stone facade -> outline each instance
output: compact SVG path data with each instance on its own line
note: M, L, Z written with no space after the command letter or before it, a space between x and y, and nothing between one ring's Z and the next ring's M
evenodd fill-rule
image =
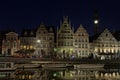
M2 44L2 53L3 55L7 55L10 56L16 54L14 53L20 49L20 41L18 37L18 34L14 32L10 32L8 33L7 33L5 38L3 39Z
M77 30L74 35L74 49L76 54L78 58L88 57L90 55L89 52L90 54L89 50L89 46L90 48L89 43L89 35L86 30L81 24L80 26Z
M36 49L34 53L34 54L40 56L41 57L45 56L43 57L46 57L50 56L51 51L53 51L54 43L54 33L52 28L49 29L49 31L43 23L38 27L38 28L36 32Z
M75 54L73 54L74 50L74 44L73 46L74 42L74 33L71 27L71 25L69 21L68 22L68 17L64 17L63 19L63 23L61 24L59 29L57 31L57 52L59 57L64 58L68 58L72 56L73 55Z
M64 17L62 22L56 32L55 31L53 27L46 27L42 22L40 25L36 30L25 30L20 38L18 38L18 34L17 34L14 32L10 32L5 35L6 36L2 41L2 54L7 55L14 55L16 51L23 53L23 55L26 50L29 54L29 50L32 50L32 52L31 56L42 57L49 57L53 56L57 58L65 58L69 59L74 58L88 58L91 56L93 56L93 58L108 59L115 58L119 55L120 51L120 39L119 34L120 32L111 32L107 29L106 29L102 32L93 36L94 37L89 37L89 34L88 34L86 29L81 25L79 27L75 32L71 25L71 23L68 19L68 17ZM22 49L22 52L21 51Z
M30 50L31 49L35 49L35 48L36 39L34 31L30 30L24 30L23 34L20 38L20 49Z
M116 52L117 54L119 49L118 48L118 42L112 34L108 29L105 29L98 37L95 41L94 39L93 45L94 43L94 48L93 52L94 52L96 56L100 57L102 59L106 59L104 58L108 59L113 58L116 56Z

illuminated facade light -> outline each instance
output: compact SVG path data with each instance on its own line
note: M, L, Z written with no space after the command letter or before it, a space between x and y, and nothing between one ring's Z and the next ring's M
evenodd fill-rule
M40 40L37 40L37 43L40 43Z

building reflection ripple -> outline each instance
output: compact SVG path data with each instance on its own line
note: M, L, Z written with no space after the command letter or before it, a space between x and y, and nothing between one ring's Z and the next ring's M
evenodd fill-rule
M65 68L53 68L45 69L42 68L38 69L18 69L14 71L0 71L0 80L120 80L120 69L101 69L103 68L99 69L81 69Z

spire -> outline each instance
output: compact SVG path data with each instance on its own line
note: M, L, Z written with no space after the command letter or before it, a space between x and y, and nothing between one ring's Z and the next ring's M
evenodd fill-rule
M74 32L74 27L72 27L72 31Z
M68 16L64 16L63 21L64 24L68 24Z
M41 22L40 26L41 28L45 28L45 26L44 22Z
M81 25L80 23L80 27L83 27L82 23Z
M99 33L99 21L98 10L96 8L94 11L94 17L93 15L94 23L94 30L95 34Z
M49 32L53 33L53 29L54 28L50 27Z
M44 21L43 23L42 21L40 25L44 25Z

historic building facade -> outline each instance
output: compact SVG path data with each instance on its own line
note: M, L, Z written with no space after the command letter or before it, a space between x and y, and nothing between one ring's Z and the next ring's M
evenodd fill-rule
M22 54L18 56L21 56L28 57L32 56L34 51L35 51L36 47L35 44L36 46L36 39L35 34L35 30L23 30L23 32L21 36L20 37L20 52L19 50L17 54L16 52L16 56L18 53Z
M12 55L13 56L17 50L18 51L20 48L20 41L17 33L13 32L8 32L10 33L5 34L5 37L2 42L2 54L5 55L11 56Z
M54 45L54 34L52 26L51 28L50 26L49 31L43 23L41 23L36 32L36 49L34 53L34 54L39 56L40 57L49 57L51 54L50 55L51 51L53 51Z
M89 52L90 54L89 50L89 46L90 48L89 43L89 35L86 30L81 24L80 26L77 30L74 35L74 49L76 54L78 58L88 57L90 55Z
M120 39L119 34L120 32L111 32L107 29L105 29L102 33L98 33L90 39L89 35L86 30L81 24L78 29L74 32L74 28L72 28L71 23L68 19L68 17L64 17L62 22L56 32L55 31L53 27L46 27L42 22L40 25L36 30L27 30L23 31L23 35L18 37L18 34L14 32L10 32L6 34L5 33L5 38L3 38L2 43L2 54L7 55L14 55L18 53L22 54L21 57L26 55L28 56L45 57L49 57L54 56L57 58L63 59L64 58L70 59L75 58L87 58L91 56L93 56L93 58L108 59L115 58L119 55L120 57Z
M98 35L97 39L92 42L94 43L92 43L94 46L93 50L94 48L93 52L96 56L101 58L102 59L108 59L115 58L117 53L118 53L118 49L119 51L118 46L118 42L112 34L108 29L106 29L99 35Z
M72 30L71 23L68 21L68 17L64 17L63 19L63 23L59 26L61 27L57 30L57 53L58 57L65 58L69 58L73 56L74 57L75 56L74 53L74 44L73 46L74 42L74 31Z

